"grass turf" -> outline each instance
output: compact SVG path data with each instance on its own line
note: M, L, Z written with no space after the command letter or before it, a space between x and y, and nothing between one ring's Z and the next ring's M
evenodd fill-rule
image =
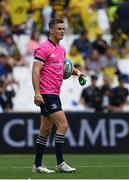
M74 173L62 173L42 174L36 174L31 172L34 156L35 155L0 155L0 179L29 179L27 178L36 179L129 179L129 155L65 155L65 159L68 164L72 166L77 168L77 171ZM54 169L55 167L56 162L55 157L54 155L46 155L45 158L45 163L49 168Z

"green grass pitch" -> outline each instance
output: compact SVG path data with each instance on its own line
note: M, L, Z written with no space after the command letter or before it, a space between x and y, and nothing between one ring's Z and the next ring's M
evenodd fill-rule
M129 155L79 155L75 154L77 155L65 155L65 161L70 165L77 168L77 171L74 173L63 173L41 174L36 174L31 172L32 167L34 158L34 155L0 155L0 179L129 179ZM56 164L55 155L46 155L45 158L45 163L49 168L54 169Z

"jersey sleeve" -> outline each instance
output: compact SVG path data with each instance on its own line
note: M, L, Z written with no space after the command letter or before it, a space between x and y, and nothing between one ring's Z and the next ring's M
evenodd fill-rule
M45 49L37 48L34 53L34 59L38 60L42 62L45 62L47 60L48 54Z

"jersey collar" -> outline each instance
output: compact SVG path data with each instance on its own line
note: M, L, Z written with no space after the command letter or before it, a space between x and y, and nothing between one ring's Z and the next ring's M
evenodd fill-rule
M48 38L49 43L50 41L55 47L56 45L52 40Z

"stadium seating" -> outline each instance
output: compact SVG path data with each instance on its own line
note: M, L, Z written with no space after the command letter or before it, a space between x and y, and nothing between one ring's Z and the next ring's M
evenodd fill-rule
M16 88L17 94L13 101L14 101L14 111L22 111L26 112L31 111L39 111L39 108L34 105L33 100L33 96L34 94L32 86L31 77L31 69L32 61L30 61L30 66L28 67L14 67L14 77L18 80L20 84L19 88ZM64 80L62 88L61 96L63 107L64 110L69 111L84 111L84 109L80 104L79 100L81 92L84 87L79 85L77 77L71 76L68 80ZM69 51L70 46L75 38L77 38L77 35L66 35L62 43L66 48L67 54ZM129 72L129 60L125 59L127 60L119 60L119 64L120 70L124 73L125 73ZM25 36L19 37L21 40L19 46L22 51L23 54L23 52L25 53L26 48L26 44L29 38L28 37L24 35ZM102 85L103 82L103 78L101 74L100 73L98 81L98 85ZM116 77L112 85L115 86L117 85L117 80ZM90 79L88 75L87 77L87 85L91 84L90 83ZM41 40L43 40L47 37L43 36L42 36ZM17 44L19 42L18 38L17 40ZM27 57L31 59L34 57ZM127 111L129 109L128 105L127 107ZM127 83L127 87L129 88L129 86Z

